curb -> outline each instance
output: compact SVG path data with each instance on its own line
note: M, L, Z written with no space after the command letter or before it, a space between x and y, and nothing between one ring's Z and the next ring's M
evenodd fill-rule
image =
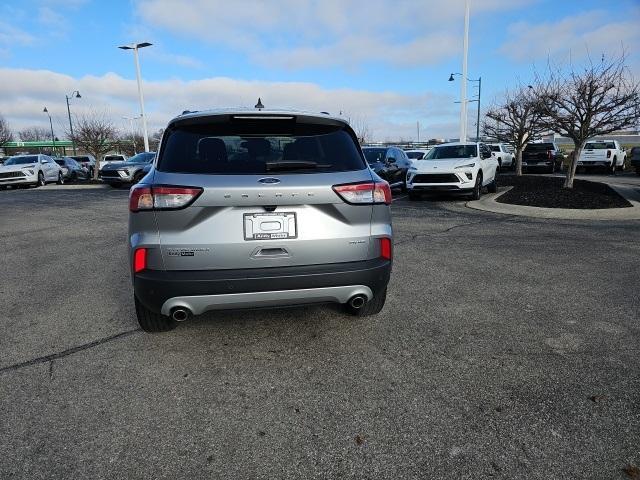
M470 201L465 204L468 208L502 214L538 218L572 220L640 220L640 194L635 187L622 187L618 185L609 185L628 201L633 207L602 209L565 209L537 207L498 203L496 199L514 187L508 187L497 193L485 195L480 200Z

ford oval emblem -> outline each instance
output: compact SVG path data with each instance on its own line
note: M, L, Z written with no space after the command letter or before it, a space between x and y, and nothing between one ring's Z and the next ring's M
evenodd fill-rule
M272 177L265 177L267 178L262 178L257 181L264 184L276 184L280 183L280 179Z

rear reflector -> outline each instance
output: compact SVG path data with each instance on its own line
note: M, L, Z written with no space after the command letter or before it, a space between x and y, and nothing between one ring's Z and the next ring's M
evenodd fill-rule
M142 185L135 185L130 192L130 199L129 208L131 212L137 212L143 210L167 210L184 208L194 202L198 196L202 193L203 189L199 187L150 186Z
M134 273L137 273L141 271L146 269L146 260L147 248L137 248L134 253L134 262L133 260Z
M390 204L392 200L391 191L388 183L384 181L380 182L370 182L354 184L340 185L333 186L334 191L346 202L352 204Z
M380 238L380 257L384 259L391 260L392 258L392 250L391 239L389 238Z

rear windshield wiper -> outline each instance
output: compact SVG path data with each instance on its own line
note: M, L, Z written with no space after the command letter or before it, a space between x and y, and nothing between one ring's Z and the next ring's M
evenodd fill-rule
M311 161L291 160L293 161L288 161L266 162L265 165L267 171L276 171L289 170L306 169L329 168L333 165L329 164L318 164L317 162Z

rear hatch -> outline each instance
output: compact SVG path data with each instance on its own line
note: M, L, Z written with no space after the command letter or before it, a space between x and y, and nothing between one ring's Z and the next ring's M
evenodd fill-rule
M164 136L153 179L153 184L202 189L193 203L183 209L155 211L164 265L167 270L238 269L319 264L366 260L374 249L370 244L372 205L347 204L332 188L336 185L372 181L352 130L342 122L309 116L245 115L216 115L179 119L169 126Z
M537 144L528 144L523 152L523 162L526 162L528 165L547 162L553 158L554 148L552 144L541 143Z
M616 146L611 142L587 142L582 152L579 160L582 162L604 162L611 161L611 152Z

